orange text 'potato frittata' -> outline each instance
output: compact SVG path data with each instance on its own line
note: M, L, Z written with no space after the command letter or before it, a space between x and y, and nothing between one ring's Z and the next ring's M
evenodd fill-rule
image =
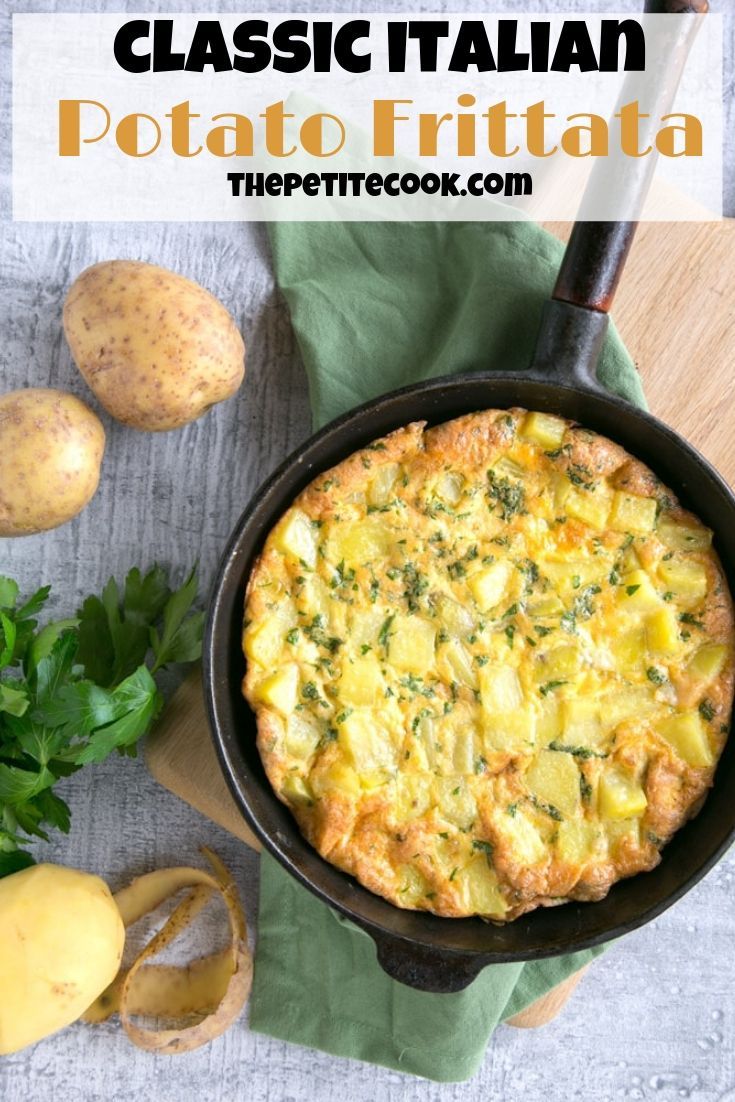
M724 576L708 531L645 466L609 440L557 417L516 409L484 411L429 429L415 423L364 448L310 484L270 533L249 582L245 614L246 696L257 715L258 747L270 782L318 853L394 904L452 917L475 915L506 921L540 905L602 898L615 881L656 866L661 848L702 803L726 738L733 694L733 608Z

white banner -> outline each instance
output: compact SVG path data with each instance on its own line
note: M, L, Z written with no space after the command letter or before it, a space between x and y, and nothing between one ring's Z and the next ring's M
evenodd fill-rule
M47 14L13 16L13 217L17 220L484 220L526 217L560 221L575 218L590 170L596 168L583 215L591 219L708 219L721 217L722 188L721 18L695 16L563 15L377 15ZM655 177L650 197L640 209L645 176Z

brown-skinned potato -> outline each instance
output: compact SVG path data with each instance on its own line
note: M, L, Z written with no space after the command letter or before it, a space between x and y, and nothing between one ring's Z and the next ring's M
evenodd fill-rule
M72 519L89 503L97 488L105 441L104 429L98 418L82 401L67 392L42 388L27 388L0 395L0 537L28 535L56 527Z
M222 303L195 282L155 265L133 260L115 260L96 264L82 272L69 289L63 312L64 329L76 365L101 404L118 421L142 431L165 431L180 427L204 414L211 406L235 394L244 377L244 343L234 321Z

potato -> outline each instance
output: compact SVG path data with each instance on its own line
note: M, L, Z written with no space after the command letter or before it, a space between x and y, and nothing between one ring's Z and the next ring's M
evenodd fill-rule
M0 880L0 1042L0 1054L5 1055L25 1047L75 1021L114 979L120 967L125 935L121 914L106 884L98 877L65 867L41 863Z
M164 431L178 428L201 416L213 405L235 394L244 377L244 344L234 322L224 306L201 286L171 271L140 261L119 260L100 263L84 270L70 287L63 310L64 329L75 363L101 404L116 419L139 430Z
M22 536L53 528L70 520L86 506L97 489L105 441L104 429L96 415L82 402L71 394L59 390L28 388L0 395L0 536Z

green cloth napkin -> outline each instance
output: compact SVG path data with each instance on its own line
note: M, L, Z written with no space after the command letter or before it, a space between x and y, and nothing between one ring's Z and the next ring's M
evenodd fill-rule
M563 250L559 242L534 223L329 223L271 223L269 227L277 280L287 300L307 371L315 428L367 399L402 385L448 373L487 369L524 370L530 361L544 299L549 296ZM439 1081L461 1081L475 1074L496 1024L522 1010L600 953L601 948L542 962L488 966L465 991L447 996L415 991L389 978L378 965L372 940L301 887L268 854L262 854L259 918L250 1022L252 1029L338 1055L364 1060ZM611 328L599 366L599 377L611 391L646 406L636 369L615 330Z

